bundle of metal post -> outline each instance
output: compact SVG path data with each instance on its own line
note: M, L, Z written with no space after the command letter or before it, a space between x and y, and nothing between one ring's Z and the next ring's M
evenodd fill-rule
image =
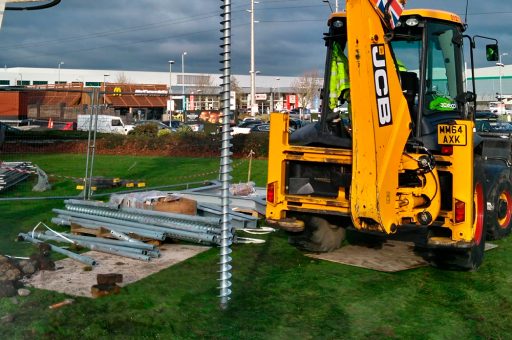
M231 218L231 222L232 226L236 229L243 229L247 228L252 229L257 227L258 218L246 214L233 211L229 212ZM221 207L214 205L202 204L198 204L197 208L198 212L204 216L221 216L222 212Z
M196 224L211 225L217 225L221 222L219 218L205 217L194 215L179 214L175 213L133 208L126 207L122 207L118 208L109 204L97 201L88 201L82 200L70 199L65 201L65 205L73 205L86 206L100 208L105 208L110 210L128 212L150 216L160 217L173 222L178 223L182 223L184 222Z
M220 234L220 219L216 218L175 214L139 209L128 208L120 210L111 207L107 205L101 206L97 205L96 201L94 205L89 205L87 201L66 200L66 210L71 211L106 217L113 218L121 220L153 225L168 228L176 230L204 232L216 234ZM85 202L85 204L77 204L73 202Z
M64 233L60 233L65 237L70 238L68 239L74 240L99 243L110 244L128 247L143 249L152 251L157 249L155 245L150 244L141 242L135 242L137 243L127 241L111 239L100 237L94 237L79 235ZM56 236L52 231L46 231L44 235L59 238L61 237Z
M136 248L110 244L101 244L97 242L86 241L80 240L71 240L76 244L82 247L97 251L110 253L117 254L132 254L130 255L122 255L124 256L133 258L137 259L146 260L146 256L158 258L160 255L159 251ZM37 239L48 241L48 240L60 242L68 242L68 241L56 236L51 236L40 233L32 235ZM142 259L139 255L143 255Z
M98 230L104 228L112 229L123 232L128 233L132 233L140 236L149 238L157 240L165 240L166 236L163 232L157 232L149 230L144 230L121 226L121 225L112 224L93 221L87 219L82 219L72 218L69 216L58 215L60 216L56 218L52 218L52 223L59 225L65 225L70 226L72 223L80 225L85 228Z
M51 250L69 257L75 260L85 264L88 265L93 266L97 265L97 262L93 259L89 257L82 255L77 254L67 250L61 248L50 244L50 246ZM33 238L27 234L21 233L18 236L23 240L31 242L35 244L44 243L41 241Z
M5 190L17 184L22 181L26 180L30 175L29 171L33 171L32 163L22 162L2 162L2 168L0 168L0 191Z
M105 217L67 210L53 209L53 212L58 213L60 218L66 216L73 217L74 222L68 218L69 222L72 222L87 227L93 224L99 227L103 226L118 231L137 234L142 236L142 232L147 231L159 232L163 233L164 237L159 239L163 240L167 236L173 238L200 243L205 243L217 244L218 234L208 233L202 230L195 229L185 230L172 229L168 227L157 226L127 221L120 219Z

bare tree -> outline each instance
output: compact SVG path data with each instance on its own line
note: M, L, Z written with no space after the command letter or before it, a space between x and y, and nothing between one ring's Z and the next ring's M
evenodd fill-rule
M311 106L312 102L319 90L321 85L321 82L318 71L306 71L302 76L294 81L291 86L294 92L298 95L299 99L299 103L298 103L300 107L306 107Z
M212 75L208 74L209 75L204 75L196 76L195 87L195 91L200 90L204 92L209 92L208 89L212 88L214 85L214 81Z
M130 84L131 82L131 81L127 75L123 72L119 73L118 72L116 79L116 83L121 84Z
M241 107L241 101L243 93L243 91L239 84L239 82L237 78L233 76L231 76L231 91L235 92L235 107L237 108Z

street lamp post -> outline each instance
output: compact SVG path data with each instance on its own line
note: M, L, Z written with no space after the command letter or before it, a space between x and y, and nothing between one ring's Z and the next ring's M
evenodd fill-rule
M60 77L61 65L65 64L64 63L63 61L60 61L58 65L58 83L60 86Z
M186 98L185 93L185 89L184 82L185 84L184 77L184 58L186 54L187 56L187 52L183 52L182 55L182 92L183 96L182 101L182 107L183 121L186 122L186 102L185 104Z
M500 100L501 102L503 93L502 92L502 67L503 69L505 65L502 62L502 56L506 56L509 54L507 53L503 53L499 55L499 62L495 64L499 67L499 84L500 88L499 97L499 102Z
M174 61L172 60L167 61L169 62L169 121L173 120L172 119L173 100L172 97L172 66L174 63Z
M104 92L103 97L104 106L106 107L106 88L107 82L106 78L110 76L109 74L104 74L103 77L104 77L103 80L104 80L103 84L103 88Z
M250 97L251 105L251 109L250 111L252 116L254 116L257 109L258 109L256 104L255 95L255 78L256 74L255 67L255 49L254 26L255 21L254 18L254 4L260 2L251 0L251 8L249 11L251 14L251 21L250 25L251 33L251 66L250 70L251 84L251 92Z
M280 78L278 77L276 78L277 84L277 98L276 109L278 110L282 110L282 109L279 104L280 102L280 83L279 85Z

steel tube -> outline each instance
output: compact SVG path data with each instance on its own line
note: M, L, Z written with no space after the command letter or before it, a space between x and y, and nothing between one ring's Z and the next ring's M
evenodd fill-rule
M145 237L157 240L164 240L167 236L161 232L157 232L149 230L143 230L127 227L94 221L72 217L66 215L65 219L63 215L56 218L52 218L52 223L60 225L70 225L73 223L80 225L86 228L94 229L98 229L108 227L109 229L113 229L127 233L131 233L136 234L142 237Z
M148 250L137 248L126 247L118 245L106 244L101 244L96 242L76 240L73 240L73 243L85 248L91 249L91 246L95 246L94 245L118 251L123 251L127 252L132 253L147 255ZM34 235L36 239L39 239L47 241L49 240L53 241L62 242L69 242L59 237L46 235L41 233L38 233Z
M194 215L189 215L172 213L141 209L129 208L122 207L118 209L111 205L98 201L94 202L72 199L63 202L67 205L84 205L96 207L101 208L105 208L116 211L121 212L127 212L142 215L159 217L170 220L176 220L176 222L189 222L208 225L219 225L220 221L220 218L205 217Z
M94 266L98 264L95 260L89 257L82 255L80 255L53 245L49 244L51 249L51 250L69 257L77 261L87 265ZM20 233L19 236L24 240L31 242L35 244L44 243L44 242L33 238L28 235L29 234Z
M129 242L107 239L100 237L92 237L75 235L63 233L62 235L68 238L77 243L83 242L86 243L93 243L101 245L121 247L126 248L130 248L138 250L147 252L156 250L155 246L143 243L144 247L138 247L137 244ZM39 233L34 236L39 239L49 240L53 240L61 242L66 241L61 237L58 236L48 231L45 233Z
M186 231L160 227L156 226L144 225L137 223L125 221L120 221L110 218L82 213L65 210L53 209L53 211L61 215L74 217L80 219L81 221L75 219L77 224L79 224L85 227L84 223L86 224L93 220L95 224L101 226L102 224L110 228L109 226L120 231L135 233L141 235L142 230L158 232L162 232L164 236L161 240L165 239L165 234L169 237L202 243L203 242L207 242L217 244L217 235L213 234L209 234L200 231L196 232L192 231ZM122 223L122 225L111 223L114 222Z
M138 228L145 227L149 229L163 231L160 229L152 229L153 227L184 231L189 232L220 234L220 228L216 227L166 221L159 218L145 216L141 213L135 213L112 210L101 208L97 208L72 205L66 205L67 211L70 211L85 214L89 216L97 216L110 219L109 222L114 223L119 222L119 220L123 220L123 225L130 225ZM152 226L150 229L148 225Z
M132 242L119 240L115 240L106 238L98 237L94 237L62 233L62 235L73 240L89 241L97 243L101 243L119 245L128 247L144 249L149 250L155 250L157 246L141 242ZM45 235L50 236L56 236L52 231L46 231Z
M119 250L117 250L107 247L91 244L90 250L106 253L121 256L148 262L150 261L150 257L148 255L138 254L128 252Z
M220 168L222 210L220 248L220 269L219 286L220 308L224 310L227 309L231 293L231 270L232 268L230 264L232 260L230 256L231 250L230 246L232 242L233 235L231 232L231 219L229 213L229 186L231 179L231 151L230 114L231 68L231 0L223 0L222 11L222 27L221 31L223 35L221 49L222 62L223 66L221 70L223 72L222 79L222 138ZM254 94L253 83L255 78L252 78L252 91L251 105L254 105ZM254 8L251 8L251 15L254 15ZM251 75L254 76L254 70L252 66ZM250 114L255 115L252 109Z

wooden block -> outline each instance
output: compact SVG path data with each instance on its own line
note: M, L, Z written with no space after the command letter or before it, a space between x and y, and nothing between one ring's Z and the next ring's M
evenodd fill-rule
M255 210L250 209L246 208L234 207L232 210L236 212L243 213L249 215L250 215L257 218L259 217L259 213Z
M108 274L97 274L97 281L98 285L114 285L117 283L122 283L123 281L123 276L122 274L114 273L110 273Z
M119 294L121 288L115 284L111 285L101 285L97 284L99 285L93 285L91 288L91 293L94 298L116 294Z
M164 212L168 212L180 214L195 215L197 214L197 201L193 200L181 197L181 198L171 201L158 201L153 204L153 210L158 211Z
M78 224L72 223L70 229L71 233L79 235L91 235L105 237L111 235L109 230L103 228L97 229L92 229L84 227Z

